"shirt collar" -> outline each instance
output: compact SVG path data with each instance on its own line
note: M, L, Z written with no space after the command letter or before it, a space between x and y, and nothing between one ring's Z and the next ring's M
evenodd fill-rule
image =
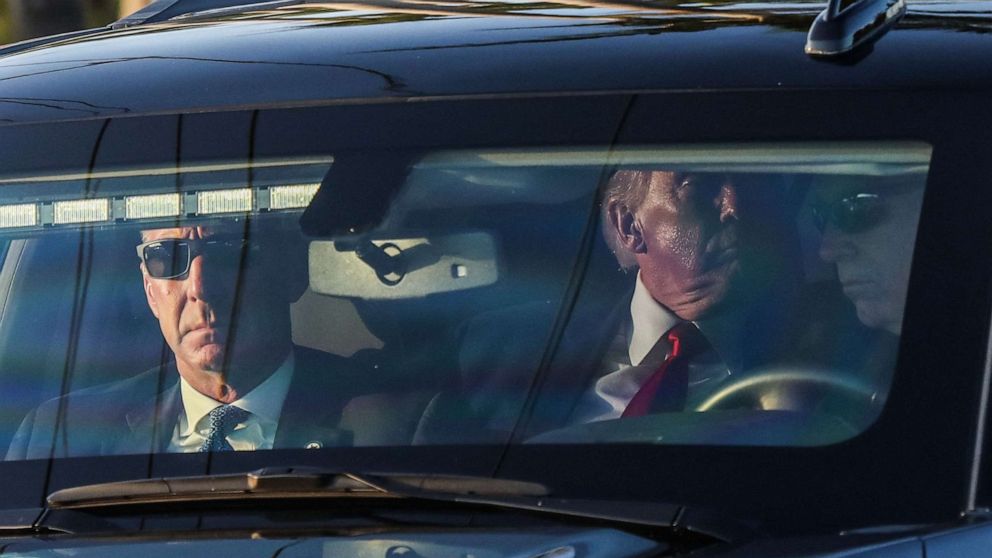
M230 404L251 413L262 421L278 422L282 406L289 388L295 365L295 361L292 350L281 365L264 381L244 396ZM186 421L182 429L181 435L188 436L209 412L223 404L199 392L181 377L180 386Z
M644 284L639 270L630 306L631 328L630 341L628 347L628 355L632 364L640 364L663 335L683 320L653 298ZM741 367L740 327L744 324L738 317L724 317L718 320L701 320L694 323L705 336L710 344L731 371L736 373Z
M628 351L631 364L637 365L641 363L663 334L682 321L681 319L654 299L648 291L642 280L640 271L638 272L634 291L630 304L630 312L632 327Z

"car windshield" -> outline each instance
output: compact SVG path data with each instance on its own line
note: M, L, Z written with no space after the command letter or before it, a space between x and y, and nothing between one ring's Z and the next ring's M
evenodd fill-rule
M8 460L154 453L414 445L605 443L810 446L838 443L868 428L884 407L894 364L930 150L924 143L757 144L521 147L408 151L355 150L251 160L232 159L92 168L85 171L3 177L0 227L4 241L0 335L0 389L5 395L0 434Z
M769 451L820 451L864 439L890 408L917 229L931 161L930 143L902 140L614 142L611 131L547 128L531 138L484 125L500 115L471 104L402 107L318 107L95 119L12 127L0 140L0 398L0 444L12 479L8 507L30 507L55 489L107 481L245 471L272 466L315 466L340 471L498 476L551 484L558 495L594 494L588 474L622 454L639 456L604 483L599 497L730 504L721 489L682 464L677 474L650 479L632 464L689 463L704 451L739 457L707 460L708 467L730 467L720 478L759 480ZM439 107L470 118L464 128L429 128ZM561 466L586 472L558 475Z

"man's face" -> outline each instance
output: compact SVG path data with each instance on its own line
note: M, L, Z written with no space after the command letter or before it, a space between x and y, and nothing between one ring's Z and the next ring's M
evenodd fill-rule
M199 389L202 384L212 382L226 390L244 380L251 384L256 378L227 378L230 371L268 365L270 360L286 357L289 336L288 307L291 297L292 283L280 269L280 254L291 252L277 243L267 247L265 237L248 244L243 242L244 231L240 228L230 232L215 228L201 226L147 230L142 232L143 243L158 241L149 247L166 263L150 270L156 263L145 262L141 264L145 293L150 309L158 320L165 340L174 353L181 373ZM182 273L175 277L155 277L175 274Z
M721 175L698 175L664 171L651 171L649 185L643 202L631 212L629 232L633 235L631 247L638 262L642 280L654 298L683 319L696 320L708 316L726 301L740 273L737 186L728 178Z
M895 334L900 334L907 291L915 234L923 197L923 185L910 185L879 187L864 187L828 184L818 189L816 206L821 208L820 224L823 230L820 254L822 259L836 265L838 278L845 294L854 304L859 320L868 327L884 329Z

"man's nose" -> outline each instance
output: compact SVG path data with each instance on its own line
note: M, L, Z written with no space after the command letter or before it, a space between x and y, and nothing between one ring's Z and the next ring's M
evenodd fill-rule
M726 183L721 186L716 201L721 223L725 223L738 219L738 201L736 187L731 183Z
M207 274L204 265L204 259L202 255L197 255L191 260L190 265L185 282L186 282L186 294L188 298L195 300L203 299L208 296L209 290L206 281Z
M856 244L850 239L849 235L840 231L832 223L827 223L822 233L821 242L819 249L819 255L822 260L832 263L837 263L853 256L856 251Z

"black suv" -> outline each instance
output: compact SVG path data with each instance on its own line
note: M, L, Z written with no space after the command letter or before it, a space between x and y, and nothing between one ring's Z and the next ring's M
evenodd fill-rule
M992 364L992 221L982 208L992 205L992 9L983 2L852 0L777 2L379 0L345 3L160 0L111 26L0 47L0 450L5 448L0 505L0 552L20 556L542 556L983 556L992 548L992 462L985 459Z

